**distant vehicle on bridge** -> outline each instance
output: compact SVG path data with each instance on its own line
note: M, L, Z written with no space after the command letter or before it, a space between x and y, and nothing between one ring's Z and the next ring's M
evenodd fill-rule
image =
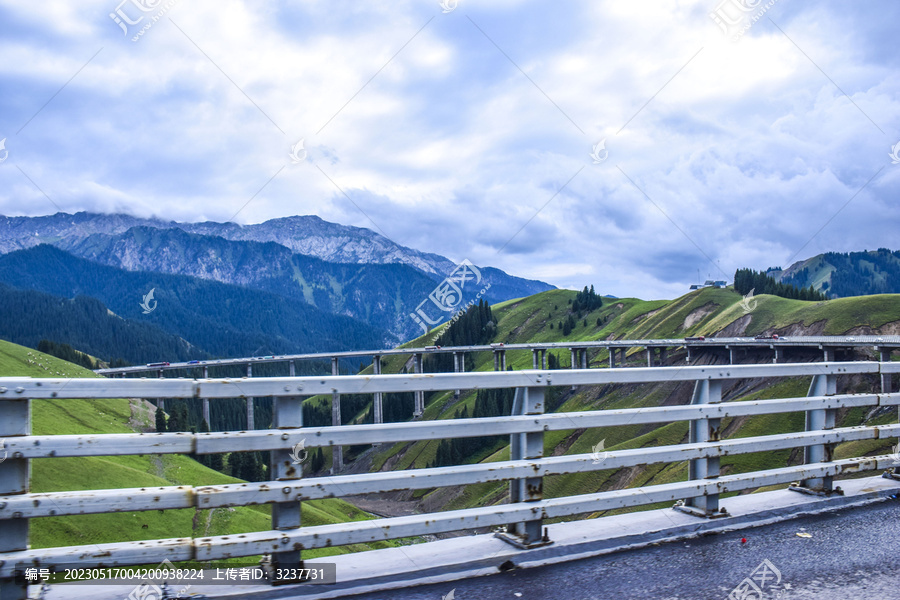
M168 366L171 364L168 362L158 362L154 363L149 363L145 366L150 367L157 367Z
M186 364L200 364L200 361L198 360L193 360L191 361L190 361Z
M701 341L705 340L705 336L700 335L702 336L688 336L683 339L686 341Z
M432 351L437 350L441 348L441 346L437 345L433 345L431 346L426 346L424 349L428 351Z
M490 346L492 348L499 348L504 347L504 343L491 343Z
M769 339L776 340L780 339L778 334L760 334L756 336L755 335L755 339L760 340L767 340Z

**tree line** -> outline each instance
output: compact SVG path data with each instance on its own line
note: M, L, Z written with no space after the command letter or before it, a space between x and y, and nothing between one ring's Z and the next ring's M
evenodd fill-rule
M790 299L806 301L822 301L827 300L827 296L823 293L816 290L811 286L798 288L788 283L778 282L765 272L747 268L736 270L734 278L734 290L742 295L747 295L752 289L755 295L768 294Z

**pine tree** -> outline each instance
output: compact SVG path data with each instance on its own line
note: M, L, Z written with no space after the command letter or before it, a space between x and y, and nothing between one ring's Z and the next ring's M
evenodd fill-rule
M155 415L155 419L156 431L161 433L167 431L167 423L165 415L163 411L158 407L157 407Z

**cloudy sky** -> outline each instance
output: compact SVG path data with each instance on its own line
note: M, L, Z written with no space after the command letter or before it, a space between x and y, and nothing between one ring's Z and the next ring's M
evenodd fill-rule
M859 3L789 0L495 1L438 0L257 2L196 0L45 0L39 3L5 0L0 2L0 138L6 138L0 164L0 215L37 215L76 211L117 212L187 221L208 220L254 223L281 216L313 213L327 220L374 229L399 244L571 288L592 284L603 293L650 298L677 297L699 277L731 278L737 267L765 269L824 252L898 247L900 166L888 156L900 138L900 55L896 38L900 4L890 0Z

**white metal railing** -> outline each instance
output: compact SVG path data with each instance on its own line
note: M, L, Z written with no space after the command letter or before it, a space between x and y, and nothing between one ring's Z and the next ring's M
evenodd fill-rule
M722 493L800 480L798 488L817 493L832 493L832 478L845 473L894 467L891 455L832 460L831 448L839 442L900 437L900 424L834 428L834 414L838 408L900 406L900 393L836 394L836 378L845 375L889 375L900 372L900 362L833 362L820 363L421 374L393 375L223 379L56 379L0 378L0 438L5 440L6 461L0 462L0 594L4 598L25 598L11 577L21 567L112 566L213 559L271 554L274 563L298 563L302 550L501 525L507 525L508 539L525 546L542 543L542 520L667 501L684 501L679 508L707 518L721 514L718 501ZM30 436L31 400L51 398L225 398L274 396L272 429L234 432ZM270 481L240 484L32 493L28 490L31 458L157 454L211 454L237 451L271 451ZM139 541L44 549L27 549L29 519L51 516L188 508L207 508L272 503L272 530L238 535ZM493 388L516 388L513 415L503 417L303 428L302 399L316 394L368 394L411 391L419 392ZM487 436L511 435L510 461L303 479L300 465L293 464L291 448L303 439L306 448ZM510 480L509 504L315 527L301 526L301 501L389 491L465 485ZM652 383L657 382L696 382L691 405L544 414L544 394L549 386ZM689 421L690 443L608 452L601 462L592 454L543 457L544 431ZM549 499L543 499L542 478L548 476L690 460L689 481ZM807 397L722 403L722 384L724 380L809 376L813 377ZM718 438L723 417L806 412L806 431L724 440ZM804 464L735 475L719 475L719 460L723 456L804 447Z

